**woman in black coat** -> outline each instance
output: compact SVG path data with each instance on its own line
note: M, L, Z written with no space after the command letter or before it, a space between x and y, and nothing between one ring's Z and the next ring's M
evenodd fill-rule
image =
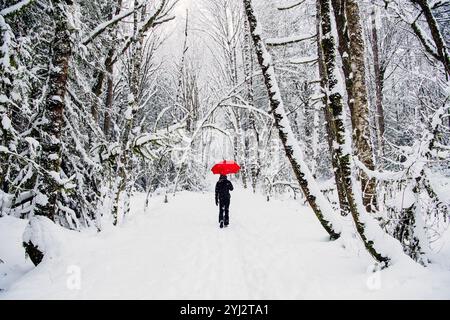
M227 227L229 223L229 215L230 195L229 191L233 191L233 187L232 183L228 180L226 175L221 175L217 183L216 182L215 193L215 200L216 206L219 205L219 220L220 228Z

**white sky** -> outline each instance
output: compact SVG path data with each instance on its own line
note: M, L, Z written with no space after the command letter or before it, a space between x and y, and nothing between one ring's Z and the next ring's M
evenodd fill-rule
M192 4L192 0L179 0L179 1L174 9L174 13L177 15L184 15L185 11L185 10L190 8Z
M181 55L182 48L181 47L184 39L183 36L183 30L185 21L186 9L190 9L192 5L193 1L191 0L179 0L173 10L171 15L175 15L175 20L168 23L164 28L170 36L165 42L163 51L170 54L175 59Z

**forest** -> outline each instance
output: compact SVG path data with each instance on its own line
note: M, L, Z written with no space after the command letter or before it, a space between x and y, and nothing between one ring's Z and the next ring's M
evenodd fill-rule
M118 237L98 249L122 244L121 240L139 243L145 240L131 234L137 219L147 219L146 241L157 242L173 231L173 242L198 241L197 249L203 246L198 237L205 232L225 246L232 243L270 241L272 226L281 232L273 241L292 235L280 251L299 240L298 235L309 231L295 215L307 215L308 225L328 248L327 264L337 260L341 249L374 272L401 272L394 268L419 268L440 277L440 295L450 298L450 40L450 2L443 0L23 0L0 0L0 272L0 298L16 280L23 284L16 297L27 297L24 274L43 268L80 241L77 251L87 250L92 240L77 237ZM230 229L218 230L213 191L216 178L210 171L213 164L226 159L238 162L241 171L229 177L235 188L231 195ZM228 255L251 266L250 248L239 259L229 247ZM13 250L22 265L20 270L7 260ZM256 293L249 286L247 297L275 297ZM194 232L194 225L209 219L211 223ZM298 297L287 289L276 297ZM239 290L239 283L228 292L232 298ZM187 290L183 298L197 297L196 293ZM255 273L249 283L262 283ZM223 297L213 290L205 297ZM177 264L174 256L166 263ZM315 253L323 258L322 248Z

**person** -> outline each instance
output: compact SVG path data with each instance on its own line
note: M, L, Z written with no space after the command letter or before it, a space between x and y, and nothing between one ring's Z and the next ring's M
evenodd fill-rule
M220 228L227 227L229 223L229 211L230 199L231 197L229 191L233 191L233 187L232 183L228 180L226 175L221 175L217 183L216 182L215 193L215 200L216 206L219 205L219 222Z

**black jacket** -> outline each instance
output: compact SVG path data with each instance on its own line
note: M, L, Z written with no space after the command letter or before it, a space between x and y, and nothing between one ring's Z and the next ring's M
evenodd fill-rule
M215 201L218 205L218 201L222 202L230 199L230 195L229 191L233 191L233 186L231 182L227 180L226 176L221 176L219 180L216 184L215 191Z

